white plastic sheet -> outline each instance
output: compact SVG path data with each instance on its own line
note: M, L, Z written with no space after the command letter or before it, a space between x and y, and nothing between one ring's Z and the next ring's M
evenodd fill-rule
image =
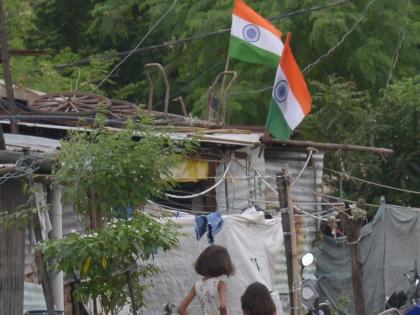
M257 281L264 283L271 291L276 304L277 314L283 315L278 293L276 289L279 285L279 265L280 251L283 246L283 235L280 217L268 220L265 219L263 213L251 209L242 214L223 216L224 222L223 228L216 236L216 244L226 247L230 254L236 269L235 275L226 279L228 287L228 314L242 314L240 303L240 298L248 284ZM166 303L173 303L177 305L189 291L199 277L194 271L193 264L199 255L208 245L206 234L197 242L194 229L194 216L175 219L184 234L179 248L166 253L158 253L155 257L154 262L160 269L160 274L153 279L153 287L148 289L145 296L147 306L142 312L147 315L164 315L163 308ZM194 302L188 310L191 315L200 315L198 305Z

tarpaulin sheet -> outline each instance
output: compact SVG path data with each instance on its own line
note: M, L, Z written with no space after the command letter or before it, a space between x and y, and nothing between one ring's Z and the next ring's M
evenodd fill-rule
M415 267L420 270L420 209L387 205L383 205L378 210L372 222L366 225L361 229L360 248L360 256L363 267L363 282L365 305L368 314L377 314L383 309L386 297L399 287L405 290L409 287L408 279L403 275ZM345 309L347 314L355 314L353 300L351 278L351 266L350 255L346 239L342 238L336 240L326 236L321 242L317 254L317 272L320 277L320 285L325 295L337 304L341 308Z
M171 178L177 182L181 183L186 182L197 182L201 180L205 180L208 179L209 173L209 162L201 160L183 159L185 160L180 161L177 165L170 170L171 174Z
M257 281L264 283L270 290L275 291L279 284L279 259L280 251L283 246L283 237L281 221L279 217L270 220L266 220L263 213L248 209L247 213L223 216L224 223L222 229L215 237L216 244L226 247L230 254L236 269L235 275L226 279L228 290L228 314L242 314L240 306L240 298L248 284ZM163 306L167 303L173 303L177 305L190 290L200 276L195 273L193 265L200 253L209 245L205 235L197 242L194 227L194 216L175 219L180 226L184 236L179 247L166 253L160 252L154 257L154 263L160 268L160 272L153 280L153 287L148 289L145 295L147 307L144 308L144 314L151 315L163 315ZM201 315L196 301L188 308L191 315ZM272 297L276 299L277 314L283 314L278 293L274 292Z

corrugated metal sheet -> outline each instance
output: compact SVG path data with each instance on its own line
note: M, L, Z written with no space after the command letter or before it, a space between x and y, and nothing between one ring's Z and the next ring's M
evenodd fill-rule
M24 278L23 272L24 268L24 231L15 225L5 228L0 226L0 255L1 259L0 272L0 314L22 314L22 305L20 302L23 297L24 290L23 286ZM11 179L0 185L0 212L6 211L13 214L19 207L25 205L26 199L23 193L23 182L17 179Z
M15 151L16 149L29 148L33 151L42 152L53 152L57 150L60 146L60 141L53 139L41 137L32 136L16 134L4 134L5 142L6 142L7 150Z
M224 182L216 188L217 210L222 213L238 213L251 206L256 205L265 208L263 194L258 183L254 178L258 173L263 174L265 169L264 160L264 156L259 154L261 149L257 148L248 148L235 150L231 152L230 165L226 178L226 186ZM224 174L228 161L224 164L220 164L216 170L216 177L219 178Z
M317 191L321 191L322 179L322 172L324 152L313 153L312 162L307 167L300 178L292 188L292 193L297 206L309 212L314 212L321 210L315 205L311 204L319 201L317 197L308 190ZM291 149L289 148L272 147L265 150L266 167L265 171L268 176L267 180L273 188L277 188L275 177L282 169L286 169L292 180L303 168L309 154L304 150ZM317 224L317 220L309 216L297 216L299 224L297 225L298 233L298 254L300 258L305 252L312 251L316 235ZM282 259L280 262L278 273L280 276L278 289L281 294L285 314L288 313L288 294L287 269L285 255L282 255ZM279 209L278 197L271 189L266 189L266 204L268 209ZM312 266L312 268L305 269L305 277L309 276L314 271ZM285 248L282 248L283 253ZM304 187L304 189L299 188Z

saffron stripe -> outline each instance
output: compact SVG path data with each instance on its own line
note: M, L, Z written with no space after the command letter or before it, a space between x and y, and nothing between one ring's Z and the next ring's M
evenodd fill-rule
M233 10L233 14L243 19L248 21L248 23L250 23L261 26L263 28L271 32L271 33L281 39L282 33L267 20L257 13L242 0L236 0L235 5Z
M284 73L284 75L287 79L289 85L298 103L302 109L305 115L311 111L312 98L307 87L304 77L292 53L290 46L290 32L287 37L286 42L280 64L280 67Z

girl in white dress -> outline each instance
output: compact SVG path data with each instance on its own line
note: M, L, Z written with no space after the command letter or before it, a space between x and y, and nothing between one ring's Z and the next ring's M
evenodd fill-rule
M195 263L195 269L197 273L204 277L195 283L188 295L183 299L179 306L178 311L179 315L188 315L187 308L194 298L197 297L201 308L201 315L227 315L227 287L226 282L221 278L224 276L230 276L234 274L234 267L227 251L224 247L216 245L211 245L202 252Z

